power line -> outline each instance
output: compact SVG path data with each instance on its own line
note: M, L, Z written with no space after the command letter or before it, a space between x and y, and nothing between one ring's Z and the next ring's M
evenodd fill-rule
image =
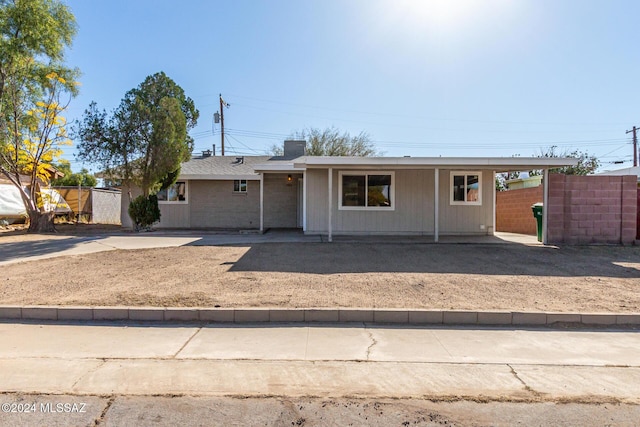
M536 148L542 146L573 146L577 145L584 146L592 146L619 145L625 139L609 139L607 140L576 140L554 141L544 141L520 142L515 145L511 144L512 147L519 148ZM419 142L397 141L378 141L374 140L370 141L378 146L389 147L422 148L442 148L443 141L433 142ZM480 149L501 148L506 148L506 143L480 143L476 142L470 143L459 143L448 141L445 143L451 148L476 148Z
M250 97L234 94L230 94L230 96L247 100L265 103L312 109L357 114L383 117L385 118L392 117L405 118L417 120L449 121L454 122L484 123L499 124L530 125L549 125L576 126L593 125L594 122L551 122L529 121L482 120L478 119L454 118L414 115L396 114L398 113L362 111L329 107L325 107L281 101L270 99L263 99ZM594 124L602 125L615 126L623 124L622 122L604 122ZM260 109L288 114L287 112L278 111L247 105L235 103L250 108ZM606 130L606 132L611 131L614 129Z
M252 148L245 144L244 143L233 136L231 135L227 135L227 136L235 141L242 146L251 151L255 153L253 154L262 154L266 152L266 150L257 150Z

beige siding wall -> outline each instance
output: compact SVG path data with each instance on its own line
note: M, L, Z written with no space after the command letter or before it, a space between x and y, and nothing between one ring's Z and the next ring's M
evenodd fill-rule
M190 206L188 203L172 204L164 204L160 202L159 205L161 216L160 222L153 227L160 228L187 228L191 227L190 222L190 211L189 213Z
M327 218L328 190L327 180L328 176L327 170L317 169L310 169L305 172L306 186L306 233L318 233L327 231Z
M347 233L373 234L377 233L420 234L432 234L434 229L433 197L434 193L434 172L429 170L401 170L395 171L395 191L393 195L395 205L395 209L391 211L369 210L340 210L338 204L339 171L333 170L333 233ZM328 228L327 213L328 200L327 193L327 170L308 170L307 175L307 190L308 194L307 205L307 233L327 232Z
M333 170L333 232L337 234L434 234L434 203L435 187L434 170L395 170L395 211L339 210L338 203L339 170ZM482 171L482 206L458 206L450 204L450 170L440 170L439 182L440 202L440 225L439 230L441 234L484 234L493 232L493 171ZM326 233L328 229L328 218L327 214L328 198L327 194L328 182L327 170L318 170L312 169L307 171L307 233ZM479 226L484 224L484 231Z
M188 196L190 211L190 228L235 228L242 229L259 228L260 222L260 181L247 180L247 193L233 193L233 180L219 181L208 180L210 181L198 180L196 181L189 181Z
M264 176L264 228L294 228L298 226L298 179L302 177L302 174L291 174L293 181L288 181L288 173L266 173Z
M470 205L466 206L458 205L453 205L450 203L451 193L451 170L440 170L439 186L440 200L440 209L439 213L440 221L440 234L493 234L493 191L495 187L495 182L493 176L492 170L482 170L482 184L481 205ZM482 224L485 229L480 229Z

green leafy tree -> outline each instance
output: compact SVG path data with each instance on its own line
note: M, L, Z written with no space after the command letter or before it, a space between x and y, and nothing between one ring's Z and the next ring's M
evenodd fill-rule
M86 168L82 168L79 173L73 173L68 161L63 160L53 166L59 171L65 175L63 177L52 180L51 185L54 186L72 186L95 187L97 184L97 178L89 172Z
M545 150L541 150L537 157L569 157L578 159L578 164L575 166L567 166L550 170L550 172L566 174L567 175L589 175L594 173L600 165L599 159L595 156L579 150L575 150L571 152L566 150L561 152L559 151L557 146L552 146ZM533 171L529 174L534 175L541 174L541 171Z
M75 19L68 7L56 0L0 0L0 173L19 189L30 220L29 231L53 231L53 214L45 209L46 195L40 191L40 186L47 183L52 169L51 165L61 153L60 146L69 143L62 114L69 102L62 102L62 97L68 95L69 99L77 93L75 81L79 72L64 66L64 50L71 42L76 30Z
M185 96L183 89L161 71L148 77L137 87L127 92L116 110L110 115L98 109L96 104L92 102L75 129L80 140L79 149L79 157L84 160L101 165L108 180L118 180L129 187L129 199L132 203L131 187L135 185L141 188L143 197L157 208L157 199L153 196L159 189L167 187L173 183L179 174L180 164L190 159L193 148L193 140L187 132L196 125L199 113L191 99ZM137 230L150 218L142 213L151 211L148 205L138 201L134 209L130 211Z
M91 103L75 130L79 140L79 157L84 160L99 164L109 179L121 181L129 186L130 193L132 184L141 188L145 197L172 183L167 176L177 177L181 162L189 161L193 147L193 139L186 133L196 125L199 113L191 99L185 96L183 89L164 73L160 72L148 77L136 88L126 93L118 108L109 115L105 110L100 111L95 103Z
M536 157L556 158L561 157L577 158L579 163L575 166L566 166L549 170L553 173L559 173L567 175L587 175L592 174L597 170L600 165L599 159L595 156L579 150L569 151L559 151L557 146L552 146L548 148L540 150ZM517 170L514 172L509 172L496 175L496 181L495 183L497 191L503 191L507 190L507 186L506 181L519 178L520 174ZM543 170L531 170L527 171L530 176L537 176L542 175ZM513 157L519 157L517 155Z
M352 137L348 132L342 132L334 127L322 130L315 128L310 128L294 133L293 138L307 141L306 154L312 156L362 156L367 157L374 156L378 156L382 154L376 150L374 145L366 131ZM274 145L271 150L274 155L282 155L284 152L284 145Z

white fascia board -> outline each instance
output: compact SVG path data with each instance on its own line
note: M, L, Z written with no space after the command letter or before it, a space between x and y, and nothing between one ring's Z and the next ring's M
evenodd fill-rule
M470 157L451 158L445 157L315 157L309 156L295 160L294 167L318 168L337 167L362 168L380 167L391 168L442 168L455 169L483 168L501 170L519 170L545 168L551 168L577 165L578 160L574 158L539 158L507 157L509 158L495 157L488 158Z
M260 176L256 174L246 175L224 175L202 174L188 174L178 176L178 180L249 180L258 181L260 180Z
M256 172L288 172L301 173L307 169L303 166L304 167L297 167L292 163L285 163L283 164L258 164L253 166Z

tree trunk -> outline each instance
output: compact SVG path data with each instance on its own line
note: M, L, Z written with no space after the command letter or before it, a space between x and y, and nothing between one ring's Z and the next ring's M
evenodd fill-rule
M30 210L29 215L29 224L28 233L36 233L55 232L54 220L55 212L41 212L37 211L31 212Z

